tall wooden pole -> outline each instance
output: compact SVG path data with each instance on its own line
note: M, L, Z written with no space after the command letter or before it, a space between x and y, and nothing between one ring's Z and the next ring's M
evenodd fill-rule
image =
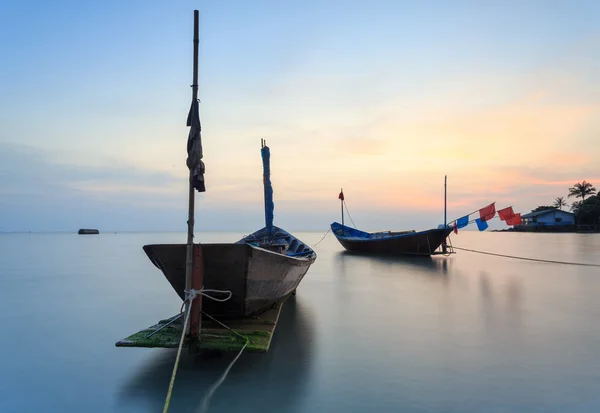
M444 227L448 226L447 225L447 175L445 175L444 190Z
M192 280L194 256L194 247L193 243L194 229L195 194L193 183L193 171L191 168L189 176L189 195L188 218L188 230L186 256L186 281L185 286L187 291L192 290ZM193 82L192 86L193 92L193 102L197 100L198 96L198 55L199 33L199 11L194 9L194 36L193 40L194 46L193 69ZM186 304L186 310L191 312L191 302L187 301ZM190 334L190 323L187 327L186 334Z
M444 230L446 230L447 226L447 175L445 175L444 188ZM447 253L447 246L446 239L445 237L441 245L443 254Z
M342 225L344 225L344 217L343 204L344 200L342 199L340 200L341 206L341 215ZM341 194L343 194L343 188L341 188Z

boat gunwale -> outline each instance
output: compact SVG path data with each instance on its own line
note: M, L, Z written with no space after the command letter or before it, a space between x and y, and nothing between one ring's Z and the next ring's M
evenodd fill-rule
M243 245L247 248L259 250L267 253L272 254L294 260L303 263L310 260L316 260L317 256L316 252L311 248L307 245L313 254L309 254L301 256L292 256L280 253L263 248L259 246L248 243L243 243L231 242L229 243L198 243L193 245L206 246L222 246ZM151 246L164 246L183 245L187 245L182 243L163 243L159 244L146 244L142 247Z
M312 253L302 256L292 256L285 254L280 253L255 245L249 243L245 243L245 245L257 250L271 254L295 260L301 262L312 260L310 259L315 260L317 256L316 252L309 247Z
M430 233L443 232L447 231L448 235L452 232L452 228L437 228L425 230L417 232L412 232L403 234L391 235L387 237L373 238L351 237L337 234L332 227L332 232L337 239L339 239L351 242L380 242L390 240L412 237L419 235L426 235ZM352 228L335 222L330 225L332 226L336 224L343 228L347 228L354 229ZM370 235L373 234L378 234L385 231L373 232L368 232L360 230L358 231L364 232Z

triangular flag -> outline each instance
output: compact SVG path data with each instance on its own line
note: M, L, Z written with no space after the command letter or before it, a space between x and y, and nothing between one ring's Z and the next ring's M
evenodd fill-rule
M495 202L479 210L479 212L481 220L486 221L494 217L495 213Z
M478 218L478 219L475 220L479 231L483 231L488 228L488 225L486 221Z
M509 225L520 225L522 221L520 213L517 213L511 218L507 220L506 219L506 224Z
M508 207L497 211L500 219L501 220L505 221L510 219L514 217L515 215L513 210L512 207Z
M338 199L342 200L343 201L344 201L344 197L343 190L341 190L341 192L339 194Z
M457 220L456 225L458 229L465 227L468 225L469 220L468 215L463 217L462 217Z

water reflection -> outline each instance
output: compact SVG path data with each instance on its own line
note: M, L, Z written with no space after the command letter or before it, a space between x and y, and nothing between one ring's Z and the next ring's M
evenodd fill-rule
M522 326L522 310L524 297L521 282L511 277L506 287L507 305L507 311L508 321L514 329L515 331L519 331Z
M515 333L522 327L522 311L523 301L522 282L520 278L508 275L499 277L487 271L483 270L479 272L479 304L480 314L485 328L490 337L495 337L509 332Z
M354 271L354 267L367 264L372 269L379 270L383 270L387 272L404 269L415 270L432 274L436 274L447 275L453 258L443 257L417 256L393 256L369 254L369 255L348 251L342 251L337 254L336 259L342 275L350 268Z
M225 411L277 411L292 407L303 394L311 368L314 320L308 308L300 304L296 297L291 297L285 304L269 352L265 354L244 353L233 367L225 381L212 397L208 411L212 412ZM219 356L190 356L183 351L174 387L170 410L175 411L195 412L199 410L203 399L209 388L221 375L235 355L229 353ZM138 404L143 411L162 411L176 353L175 350L161 350L152 360L126 382L120 395L121 404Z

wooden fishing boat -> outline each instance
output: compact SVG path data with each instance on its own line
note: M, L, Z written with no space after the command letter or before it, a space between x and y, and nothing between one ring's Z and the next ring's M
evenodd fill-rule
M379 254L404 255L415 255L428 256L449 253L445 243L447 237L452 232L452 228L445 227L417 232L413 230L395 232L391 231L377 232L366 232L335 222L331 224L331 229L336 238L346 250L355 252ZM442 247L441 251L437 250Z
M286 231L274 226L270 237L266 227L234 243L202 244L204 260L204 288L210 290L220 290L231 291L231 298L223 302L203 299L203 311L213 316L230 318L254 316L267 310L293 293L316 258L315 252L307 245ZM160 244L143 246L144 250L154 265L160 269L178 295L185 300L185 270L186 244Z
M270 179L270 149L261 140L265 214L265 227L233 243L194 244L195 191L205 192L203 155L199 112L198 83L199 11L194 9L194 62L191 106L187 121L190 130L187 143L189 178L188 227L186 244L159 244L145 245L143 249L153 264L161 270L175 291L184 302L185 311L142 330L116 343L120 347L188 347L193 351L199 349L222 350L240 350L246 348L253 351L268 351L284 300L293 293L316 258L315 252L307 245L289 233L273 225L274 206L272 185Z
M446 222L446 191L447 177L445 177L444 190L444 223L437 228L417 232L416 230L400 231L367 232L344 225L344 213L345 197L342 189L338 197L341 204L341 213L342 223L335 222L331 224L331 230L335 237L346 250L361 253L393 255L413 255L428 256L440 254L447 255L454 253L452 247L447 244L447 238L453 230Z
M273 225L273 191L270 179L270 148L262 141L261 153L263 161L263 181L265 193L265 214L266 226L234 243L210 244L202 244L204 267L203 288L210 290L231 291L231 298L226 301L203 300L203 311L212 316L232 318L253 316L267 310L293 293L315 259L317 254L306 244L286 231ZM160 244L143 246L144 250L154 265L159 268L180 297L185 300L186 272L186 244Z

